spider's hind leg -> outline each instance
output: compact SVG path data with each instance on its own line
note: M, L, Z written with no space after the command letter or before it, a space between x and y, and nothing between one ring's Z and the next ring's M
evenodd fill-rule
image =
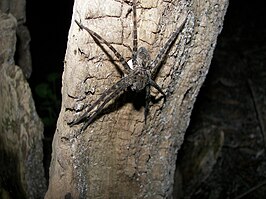
M151 97L150 92L151 86L158 90L163 96L164 100L165 103L166 99L166 95L162 90L161 88L157 83L150 79L150 81L148 85L147 85L145 90L146 94L145 99L145 109L144 113L145 119L145 123L146 125L146 121L149 111L149 104L151 100Z
M145 109L144 113L145 125L146 123L147 117L149 112L149 108L150 98L151 97L150 94L150 85L147 85L145 91L146 92L145 95Z
M150 80L150 85L152 86L160 92L163 96L164 98L164 102L166 99L166 95L162 90L160 86L154 81L152 80Z

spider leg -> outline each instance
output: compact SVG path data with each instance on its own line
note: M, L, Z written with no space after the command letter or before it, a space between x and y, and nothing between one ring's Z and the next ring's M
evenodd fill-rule
M120 62L124 67L126 71L124 72L129 73L130 69L131 70L128 64L122 56L115 48L99 35L95 32L84 26L76 20L75 19L76 24L81 28L79 29L84 29L94 38L99 41L100 41L106 45L115 55L119 60Z
M112 100L114 96L118 95L122 90L118 89L119 90L114 91L114 93L113 93L105 99L103 103L99 106L95 112L87 118L87 122L86 120L83 126L82 125L81 131L84 131L91 123L99 114L102 110L106 104L107 103L111 100Z
M156 89L163 95L164 99L166 98L166 94L162 91L161 87L154 81L150 79L150 85L152 86Z
M122 91L126 89L127 87L131 85L131 81L129 81L128 76L127 76L123 78L110 88L104 92L103 93L98 100L95 101L79 118L68 124L71 126L75 125L81 122L86 119L85 123L82 128L81 131L85 130L87 127L95 118L102 110L106 104L116 96ZM97 109L94 113L90 114L89 114L96 106L97 108Z
M133 50L132 57L133 67L134 69L137 65L136 56L137 58L137 50L138 46L137 37L137 25L136 10L136 0L133 0L133 6L132 4L133 10Z
M157 73L157 71L162 62L166 55L173 43L176 39L179 33L183 27L185 23L186 19L185 21L186 17L178 28L177 28L175 32L173 32L163 47L163 49L162 47L154 60L151 64L152 73L151 74L151 78L154 79L154 78Z
M149 83L146 87L145 93L146 91L145 102L145 109L144 113L145 123L146 125L146 121L148 114L149 110L150 96L150 86Z
M155 88L163 95L165 101L166 97L166 95L165 94L160 87L156 82L150 79L149 82L149 84L145 87L146 91L145 89L146 94L145 99L145 112L144 110L145 123L146 125L146 121L148 114L149 110L150 96L151 96L150 93L150 89L152 85Z
M125 77L122 79L109 89L111 91L107 92L111 95L106 95L105 94L106 98L101 100L103 100L103 102L92 115L88 117L88 119L84 124L81 129L81 131L84 131L90 124L98 115L109 101L111 100L121 92L127 88L127 87L131 85L129 82L127 77Z

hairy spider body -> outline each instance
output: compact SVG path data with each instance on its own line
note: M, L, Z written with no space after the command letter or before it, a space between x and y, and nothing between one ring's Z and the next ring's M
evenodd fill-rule
M76 24L82 29L86 30L95 40L105 44L114 54L118 59L123 66L125 70L125 76L116 83L110 88L103 92L99 99L94 102L91 106L87 108L81 116L77 119L69 123L70 127L83 121L85 122L82 128L81 127L81 132L85 130L88 126L97 116L100 113L107 103L129 87L134 91L139 92L145 89L146 94L145 101L145 123L147 117L150 99L150 90L151 86L158 90L163 96L165 98L166 96L160 87L153 79L154 79L158 69L171 46L174 41L179 33L185 22L185 19L182 23L177 29L176 31L172 33L167 41L164 46L159 52L154 60L151 60L148 52L143 46L138 49L137 44L137 33L136 10L136 0L133 0L132 4L133 16L133 46L132 61L133 65L132 69L122 56L115 48L99 35L75 20Z

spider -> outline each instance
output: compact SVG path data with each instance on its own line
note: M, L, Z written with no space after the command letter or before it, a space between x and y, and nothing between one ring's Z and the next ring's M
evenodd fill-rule
M137 32L136 9L136 0L132 0L133 22L133 46L132 61L133 67L130 67L129 62L126 62L124 57L110 44L98 34L83 25L76 20L75 22L81 30L86 30L90 35L94 39L99 42L103 43L112 51L119 61L123 66L125 70L126 75L108 89L102 93L98 100L97 100L77 119L67 124L71 126L75 125L84 121L84 124L81 129L81 132L85 130L91 123L95 118L103 109L108 102L117 96L123 91L130 87L132 91L140 92L145 89L145 109L144 113L145 121L148 114L149 109L150 97L151 97L150 92L151 87L153 87L159 91L163 96L165 100L166 96L159 85L154 81L155 77L160 66L166 55L173 43L176 39L184 24L185 24L185 19L181 24L170 36L153 61L151 60L148 52L143 46L138 49Z

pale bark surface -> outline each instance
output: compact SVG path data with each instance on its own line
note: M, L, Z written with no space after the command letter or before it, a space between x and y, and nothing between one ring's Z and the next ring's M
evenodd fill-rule
M14 56L16 48L16 36L17 20L10 14L5 14L0 9L0 103L0 108L1 112L0 117L0 186L0 198L30 198L34 199L39 198L43 198L46 188L43 165L42 161L43 159L42 140L43 126L41 121L36 112L34 103L29 86L22 71L14 62Z
M95 42L86 31L81 31L74 22L71 26L65 60L65 68L63 76L62 100L62 106L53 143L53 155L50 170L50 177L49 188L45 198L65 198L168 198L172 196L177 153L183 141L184 134L189 123L190 116L196 97L208 71L217 37L221 30L223 20L228 4L228 0L204 1L205 2L180 0L164 1L160 0L154 1L140 0L137 7L139 46L145 46L154 58L169 36L178 26L181 18L186 14L187 20L185 26L168 54L167 58L161 68L156 80L167 95L165 104L154 89L152 93L156 98L155 103L150 105L150 111L146 125L144 121L144 108L135 101L145 102L140 95L135 96L125 92L108 106L103 114L90 125L83 134L75 138L75 133L80 129L81 125L70 128L66 123L78 116L77 112L83 104L88 104L97 99L103 91L115 83L121 76L116 66ZM74 5L72 22L77 19L84 25L92 29L114 45L122 55L128 59L131 57L132 37L132 12L128 14L130 6L123 1L103 0L86 1L76 0Z

